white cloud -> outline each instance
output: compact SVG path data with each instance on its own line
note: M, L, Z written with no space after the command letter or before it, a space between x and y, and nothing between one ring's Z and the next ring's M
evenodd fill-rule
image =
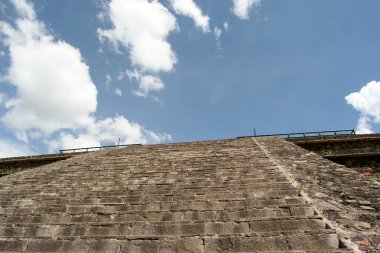
M111 0L108 6L108 13L114 28L109 30L98 29L98 34L101 41L108 39L117 50L121 46L130 51L130 58L133 65L147 71L157 72L162 71L171 71L174 65L177 61L175 54L172 50L171 46L166 40L169 34L177 29L177 25L175 17L171 14L169 10L156 0L151 1L145 0Z
M54 148L73 145L100 144L105 141L113 140L115 134L121 136L126 143L137 142L141 143L163 141L170 139L170 135L154 133L135 123L131 123L122 116L97 120L94 116L97 104L97 90L89 75L89 68L82 58L80 51L64 41L56 41L47 30L42 22L38 21L31 3L24 0L12 0L19 17L15 21L15 27L5 22L0 22L0 34L4 35L3 44L9 48L10 64L6 76L6 80L17 88L17 96L10 98L3 96L5 107L9 109L2 120L5 125L14 131L15 135L19 140L27 142L31 139L43 139L50 148ZM111 80L109 74L106 78L106 82ZM59 136L58 140L53 136ZM153 135L158 137L153 139Z
M375 123L380 123L380 82L375 81L371 81L366 85L361 88L359 92L352 93L345 97L348 104L352 105L354 109L360 112L360 115L357 126L357 133L369 133L373 132L372 129L372 125Z
M196 4L193 0L170 0L170 2L176 14L187 16L193 19L194 22L197 27L201 28L203 32L210 32L209 25L209 16L203 14L202 11Z
M69 128L83 126L88 120L88 114L95 112L97 103L96 98L97 92L89 74L88 66L84 63L79 50L63 41L54 41L53 37L46 31L44 24L35 19L35 15L31 5L23 0L13 1L20 16L16 21L16 26L12 27L8 23L0 22L0 32L5 35L4 44L9 47L10 60L11 64L4 78L17 88L17 96L12 98L7 102L10 109L2 119L6 126L24 131L31 128L39 129L46 133L50 133L61 128Z
M215 27L214 30L214 35L217 40L219 40L222 34L222 30L218 27Z
M259 5L261 0L233 0L233 3L234 5L232 10L235 15L242 19L249 19L249 13L250 9L254 6L258 6Z
M125 71L121 71L118 76L117 79L118 80L122 80L126 77L124 76L128 76L130 80L134 79L138 80L139 79L141 74L140 71L139 71L135 69L134 70L126 69Z
M120 89L116 88L114 91L117 96L122 96L122 91Z
M224 31L227 33L229 29L229 25L228 22L225 22L223 23Z
M0 158L12 157L23 156L32 155L35 153L26 146L21 143L20 143L9 140L4 139L0 139Z
M11 0L12 3L16 9L20 17L28 19L35 19L36 17L35 11L34 11L32 3L30 3L24 0Z
M126 70L124 73L128 76L130 80L136 79L139 83L138 89L133 92L137 96L144 97L148 97L149 96L151 92L156 91L162 90L165 86L163 82L159 77L150 75L145 75L142 73L136 70Z
M363 115L362 114L359 118L356 128L356 132L359 134L366 134L373 133L372 126L372 121L370 117Z
M147 75L145 75L141 77L139 81L139 85L138 90L134 91L134 94L138 96L144 97L148 97L149 93L153 91L157 91L162 90L165 86L161 79L155 76Z
M214 35L216 42L218 50L219 49L221 49L221 45L220 38L222 34L222 30L218 27L215 27L214 30Z
M112 81L112 77L108 74L106 74L106 82L105 82L107 90L109 88L110 84Z
M125 118L121 116L118 116L114 118L108 118L103 120L93 121L91 125L86 132L78 134L74 134L66 132L62 132L58 140L49 142L51 150L59 148L63 149L99 146L103 143L117 144L119 137L120 139L120 144L147 143L157 143L171 140L171 136L167 134L159 134L149 130L147 130L141 125L129 121Z
M131 71L133 70L126 70L126 72L125 72L129 78L129 79L133 79L140 80L141 76L141 73L139 72L135 69L136 70Z

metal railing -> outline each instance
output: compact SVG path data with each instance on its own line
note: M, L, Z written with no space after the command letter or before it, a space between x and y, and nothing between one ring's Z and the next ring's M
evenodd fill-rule
M308 132L296 132L292 133L276 134L255 135L251 136L245 136L248 137L269 137L273 136L286 138L313 137L323 136L342 135L355 135L356 133L354 129L349 129L351 130L332 130L328 131Z
M137 145L136 144L133 144L129 145L109 145L105 146L91 147L80 148L66 149L61 149L60 152L62 154L72 153L85 152L89 152L96 151L104 149L113 148L121 147L125 147L133 145Z
M329 131L309 132L299 132L280 134L270 134L260 135L244 136L238 137L236 138L253 137L268 137L273 136L287 138L308 137L326 136L337 135L355 135L356 133L354 129L349 129L351 130L333 130ZM61 149L60 152L62 154L72 153L85 152L89 152L96 151L104 149L121 147L125 147L135 145L142 145L140 144L130 144L128 145L110 145L106 146L90 147L81 148L65 149Z

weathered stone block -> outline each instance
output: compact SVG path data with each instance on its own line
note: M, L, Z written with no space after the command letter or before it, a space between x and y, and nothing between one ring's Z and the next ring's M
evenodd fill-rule
M28 241L26 250L28 251L26 252L59 252L62 245L62 241L53 240L49 240L45 239L46 240L34 240Z
M160 241L156 240L133 240L129 241L123 241L121 245L121 252L124 253L149 253L158 252L160 247Z
M12 240L6 239L8 240L1 239L0 242L0 251L5 252L22 252L26 245L26 243L25 241L17 240Z
M53 228L52 226L47 226L49 225L43 226L44 225L40 226L26 227L25 230L24 236L29 237L50 237L52 236Z
M194 238L186 238L188 239L168 241L164 240L160 241L160 246L158 252L159 253L185 253L183 252L190 253L204 253L204 248L202 239Z
M187 224L181 225L180 230L181 234L186 235L203 235L205 231L205 227L203 223L198 223L200 224Z
M208 234L217 234L221 235L226 234L232 234L249 233L249 226L247 222L242 222L238 223L234 222L207 222L205 228L205 233Z
M181 232L180 227L177 225L157 225L155 231L156 235L179 235Z
M314 214L314 209L311 207L290 207L290 212L292 216L313 216Z
M148 236L155 235L156 229L153 225L134 225L130 224L132 225L119 225L115 227L116 232L115 230L116 235L123 236Z
M263 238L251 237L225 237L227 238L209 239L205 239L205 253L237 252L247 252L270 251L284 251L289 249L287 242L285 237L267 237Z
M287 220L283 220L263 221L258 221L250 222L250 230L254 232L263 232L284 231L294 231L313 230L324 229L325 225L323 221L322 220L312 219L311 219L289 220L291 219Z
M110 239L106 240L107 239L102 239L100 240L86 240L87 245L89 246L89 251L87 252L97 252L101 253L104 252L115 253L113 252L118 253L121 245L121 242L117 240Z
M114 228L110 226L91 226L86 229L86 236L110 236L115 234L114 232Z
M0 237L21 237L23 235L24 231L23 227L0 227Z
M324 249L337 249L339 246L339 241L336 234L318 234L316 235L306 235L292 236L288 237L288 241L291 248L297 250L303 250Z
M62 244L61 248L61 252L90 252L91 248L85 240L75 240L71 241L67 240L69 241L63 241Z

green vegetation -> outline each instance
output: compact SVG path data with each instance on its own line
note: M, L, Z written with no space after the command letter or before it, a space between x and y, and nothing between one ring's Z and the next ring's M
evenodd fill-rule
M302 191L302 186L297 186L296 191L298 195L301 195Z

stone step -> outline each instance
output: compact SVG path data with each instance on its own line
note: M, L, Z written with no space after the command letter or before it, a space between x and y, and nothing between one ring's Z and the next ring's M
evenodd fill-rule
M95 212L99 212L111 214L114 213L147 211L205 211L228 210L242 210L256 208L269 208L298 206L303 203L302 200L292 199L288 201L285 199L274 199L270 200L250 199L252 200L234 201L187 201L165 202L157 202L133 204L115 203L107 203L94 205L58 205L40 206L36 205L36 207L7 207L2 209L1 212L5 214L41 214L58 213L79 214Z
M18 215L4 216L0 217L0 222L5 225L10 224L74 224L86 222L86 223L129 222L162 222L169 221L173 222L182 221L232 221L237 222L244 221L271 220L290 217L298 219L312 218L315 217L315 213L312 207L292 207L288 208L273 208L251 209L232 211L185 211L169 212L165 211L159 212L128 212L116 214L95 213L79 214L68 214L64 213L56 215L52 214L47 214L43 215L39 214L31 215Z
M20 198L20 197L16 199L10 196L2 199L2 207L8 207L12 206L23 207L39 204L40 205L46 205L46 201L50 205L76 205L99 204L102 199L109 199L113 198L120 202L132 204L137 204L143 202L157 202L190 201L207 201L205 200L214 201L212 200L221 201L231 201L251 199L255 199L261 201L268 201L280 198L277 196L268 196L264 191L256 192L258 191L250 192L240 192L236 193L228 191L226 192L191 194L176 194L178 193L160 195L156 194L152 195L131 194L120 192L114 192L110 195L106 194L102 194L101 196L83 196L77 197L72 195L68 196L35 196ZM301 200L301 197L296 197L284 196L285 201L283 203L293 200Z
M155 227L139 226L135 226L131 227L121 224L116 227L89 225L85 227L59 227L55 228L35 227L26 228L21 231L9 230L6 232L13 236L0 236L0 240L13 239L43 239L47 240L52 239L60 241L61 240L105 239L124 240L134 240L139 239L148 240L152 239L159 240L165 240L177 238L189 238L193 237L200 238L229 238L233 237L254 238L263 238L285 236L309 236L312 238L319 235L331 234L338 238L334 230L293 231L263 232L258 232L250 233L245 231L247 228L243 226L236 226L232 227L232 224L228 229L232 231L225 231L219 229L222 233L217 235L214 230L204 231L202 226L195 224L187 224L175 226L159 226ZM302 242L300 242L300 247L291 249L304 249ZM318 250L318 247L313 248Z
M298 252L295 250L301 250L302 253L306 250L312 251L320 253L325 252L331 252L328 250L333 250L332 252L336 252L335 250L339 248L339 241L335 233L328 233L326 234L303 235L277 236L256 238L254 237L232 237L205 239L205 252L209 253L232 252L277 252L288 252L291 248L293 252Z
M149 193L150 192L163 192L177 191L189 193L194 192L216 191L224 189L238 191L250 189L251 190L278 190L282 189L285 190L294 188L289 182L276 182L254 183L249 183L245 184L237 181L232 184L221 184L220 182L215 184L193 184L189 185L179 184L167 184L145 185L129 184L114 182L109 184L99 183L95 186L83 188L73 185L71 188L70 185L60 184L56 187L52 187L44 186L40 188L38 186L31 189L27 186L18 192L30 195L34 194L38 194L41 192L61 192L65 193L76 192L84 192L89 190L102 191L108 191L112 187L112 191L141 191ZM8 196L11 192L7 192L1 193ZM12 191L14 195L19 193ZM65 187L61 186L65 185ZM24 191L28 190L28 192Z
M194 182L201 183L212 182L210 183L231 182L237 181L248 182L259 182L286 181L285 177L282 172L270 173L266 172L262 171L262 172L253 174L251 173L243 173L244 177L239 171L232 171L234 172L223 174L217 174L212 177L201 177L201 175L195 177L179 175L180 173L171 174L167 174L159 176L151 176L147 177L141 176L136 176L128 174L125 175L130 181L131 184L143 184L150 185L172 183L189 183ZM87 176L77 179L76 175L70 176L71 175L60 174L60 183L64 182L69 185L73 183L72 179L76 179L75 184L85 183L91 179ZM50 180L35 178L26 178L24 175L22 182L28 183L32 183L38 185L42 185L41 182L47 182L43 185L51 186L55 186L58 184ZM0 183L0 190L6 185ZM119 173L119 175L123 176L122 172ZM114 173L114 169L112 172ZM161 176L165 176L164 178Z
M0 252L80 252L103 252L154 253L165 253L170 252L181 253L185 252L192 253L198 253L243 252L247 253L251 252L260 253L343 253L353 252L351 250L339 248L339 242L335 234L322 234L318 235L301 235L261 237L237 237L215 238L178 238L158 240L153 238L143 240L139 239L131 240L103 239L79 239L69 240L65 239L61 240L43 239L18 239L8 240L0 239Z
M264 184L244 184L237 182L233 184L225 184L221 183L215 184L204 184L206 185L198 184L170 184L148 185L129 184L114 182L114 184L100 184L89 186L67 185L63 184L56 188L48 187L30 187L26 186L21 189L21 186L17 191L5 190L0 194L0 197L5 197L11 194L15 196L26 195L35 195L41 192L75 193L75 190L83 192L91 190L98 192L112 190L116 192L119 191L134 191L138 190L150 193L156 190L159 192L175 191L188 192L206 192L216 190L230 189L241 190L245 189L262 190L289 189L293 186L288 182L268 182Z
M11 183L18 184L24 180L37 183L42 181L47 183L51 183L58 179L64 182L70 182L70 179L77 179L76 176L80 175L79 182L90 180L98 176L102 176L107 179L111 178L115 175L120 175L132 179L141 180L145 178L156 179L159 181L164 181L171 178L175 178L179 180L196 179L205 179L214 180L217 178L225 178L238 179L242 175L246 176L245 179L254 178L264 178L268 179L272 178L283 177L283 174L276 169L274 170L256 170L253 168L243 170L235 169L224 169L219 166L212 170L203 170L205 169L198 170L186 171L175 168L169 172L135 172L125 169L106 169L93 167L91 170L92 174L87 174L87 170L79 171L68 171L63 168L61 172L57 175L53 174L42 177L38 177L37 174L31 174L23 173L22 178L17 178Z
M222 173L203 174L205 173L187 175L180 172L178 173L172 174L164 173L166 174L152 176L152 175L141 176L132 175L121 171L117 173L114 171L110 171L105 174L94 172L90 175L83 174L81 178L74 181L79 184L89 182L100 175L106 179L111 179L111 176L119 175L123 179L128 179L133 183L152 184L159 183L184 182L188 182L200 180L200 183L209 182L218 182L218 179L225 181L238 181L243 180L248 182L250 181L254 182L261 179L267 181L271 181L280 179L284 179L284 175L279 172L274 173L262 172L256 174L248 173L249 174L233 171L226 173ZM21 175L12 182L12 185L21 185L21 182L34 183L32 184L43 185L42 182L52 186L62 182L72 184L76 174L64 174L62 173L53 178L43 177L44 178L36 177L30 177L24 174ZM0 189L3 189L7 184L2 183L2 187ZM13 175L13 177L17 174Z
M69 197L74 199L79 198L106 197L104 196L113 197L140 196L147 196L151 195L154 196L175 195L190 196L199 195L203 195L207 193L217 194L222 193L229 193L230 195L236 190L229 188L220 188L216 190L204 189L195 189L191 191L189 190L174 189L167 191L153 191L128 190L120 191L110 190L108 191L104 190L100 191L92 189L93 190L81 191L70 190L62 191L64 190L38 192L20 193L21 194L15 193L4 196L4 200L5 199L37 199L50 198L54 197L58 199L59 198L64 198ZM298 194L294 188L288 187L284 189L247 189L239 191L241 194L246 195L268 197L296 197ZM84 196L83 192L87 192ZM1 200L3 197L0 197Z
M248 236L261 236L278 234L315 233L322 233L333 230L327 229L325 224L322 219L313 218L293 219L287 219L263 220L235 222L221 222L209 221L187 222L126 222L102 223L86 223L76 224L54 225L23 224L19 225L0 225L0 237L5 238L49 238L84 237L102 237L117 238L164 236L209 236L216 235L220 236L227 235L237 235L244 234Z
M122 166L116 166L112 163L108 163L107 166L100 164L93 164L88 167L82 166L80 171L76 171L77 167L61 167L59 175L54 174L46 175L43 179L47 179L57 178L57 176L73 177L82 174L87 176L84 178L90 178L94 176L94 173L109 176L115 174L125 173L132 177L136 177L141 178L148 175L150 178L157 177L164 175L186 175L184 174L193 175L203 174L228 175L248 174L248 176L273 175L279 174L278 169L273 164L263 165L253 165L241 166L241 164L233 164L232 166L225 164L214 165L207 167L206 164L200 164L196 168L191 165L179 164L176 166L167 167L161 170L157 169L152 166L139 166L138 168L125 164ZM35 179L39 177L37 176L44 173L43 169L33 169L32 169L22 173L28 179ZM87 174L90 168L93 175ZM108 166L111 164L112 168Z
M284 205L290 203L304 203L304 199L297 197L286 197L282 198L276 197L264 197L260 196L244 197L234 196L234 194L229 192L224 195L218 194L207 194L186 196L190 198L180 198L185 196L175 197L172 195L153 195L143 196L137 195L128 197L123 196L96 198L91 197L82 199L81 198L65 197L59 196L59 198L41 198L9 200L2 201L2 206L5 208L41 208L53 206L53 207L65 205L66 206L97 205L139 205L147 203L152 204L159 204L163 206L179 204L185 202L187 206L190 203L203 203L218 202L228 205L232 203L241 206L261 205L264 203L270 205Z

